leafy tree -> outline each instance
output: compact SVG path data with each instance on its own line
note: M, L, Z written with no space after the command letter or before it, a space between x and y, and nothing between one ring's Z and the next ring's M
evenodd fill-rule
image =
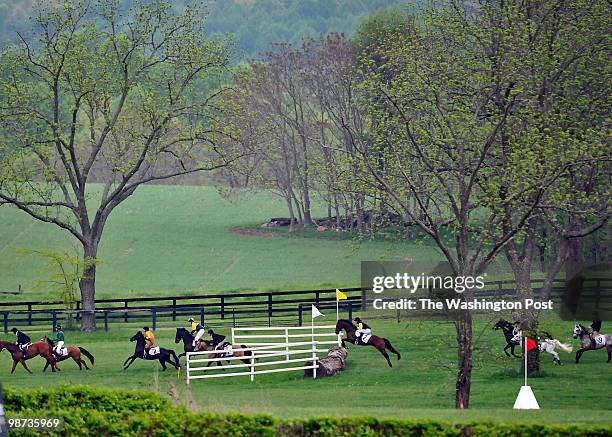
M211 103L220 92L198 87L202 80L224 69L229 63L232 48L225 39L205 39L202 27L203 17L196 8L188 7L176 15L169 3L161 0L151 2L139 1L120 18L116 1L64 0L40 4L36 11L34 32L30 35L19 34L19 43L2 51L0 62L0 204L12 205L38 220L54 224L69 232L82 246L85 269L79 285L83 307L82 330L95 330L95 284L98 249L106 222L113 210L145 183L222 167L231 157L217 147L218 132L211 128L209 121L215 114ZM92 182L101 183L98 191Z

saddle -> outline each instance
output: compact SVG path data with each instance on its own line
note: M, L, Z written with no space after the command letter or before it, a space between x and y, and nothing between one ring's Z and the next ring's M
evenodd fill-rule
M606 342L606 340L605 335L601 334L599 334L593 338L594 341L597 348L605 346Z
M151 356L154 356L159 354L160 352L160 347L158 346L154 347L153 347L148 350L148 354Z
M55 355L60 356L66 356L68 355L68 351L66 347L62 347L59 353L54 349L53 351Z
M360 336L356 338L355 343L357 345L363 345L367 344L372 335L373 334L361 334Z

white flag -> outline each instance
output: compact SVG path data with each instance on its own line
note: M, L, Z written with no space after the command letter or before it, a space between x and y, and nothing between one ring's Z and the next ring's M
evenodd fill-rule
M316 306L312 305L311 307L312 315L312 319L313 319L319 316L324 316L318 309Z

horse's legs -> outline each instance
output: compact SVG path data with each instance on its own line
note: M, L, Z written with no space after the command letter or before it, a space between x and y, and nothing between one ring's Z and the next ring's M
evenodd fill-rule
M608 358L607 363L610 363L612 360L612 347L608 347Z
M391 364L390 358L386 351L383 349L378 349L385 358L386 359L389 366L390 367L392 367L392 362Z
M15 370L16 366L18 362L18 361L14 359L13 362L12 371L11 369L11 374L13 374Z
M576 353L576 364L578 364L580 358L586 349L584 348L580 348Z
M49 365L49 361L48 363L47 361L43 369L43 372L45 372Z
M27 360L23 359L21 361L22 366L31 374L33 374L33 373L28 367L26 363L26 361Z
M127 362L131 359L135 357L135 355L133 355L129 357L124 361L123 366L125 366Z
M553 363L556 363L560 365L561 363L559 356L557 352L553 350L554 351L549 352L552 356L553 354Z
M131 360L126 366L124 362L124 366L123 369L125 370L130 367L130 365L134 362L137 357L134 355L130 357L125 361Z
M516 346L518 345L516 344L512 344L511 347L511 352L512 356L516 357L517 358L521 358L520 356L516 355L514 351Z
M505 354L509 357L510 357L510 353L508 353L508 349L512 346L511 344L507 344L505 348L504 349Z
M162 370L165 371L167 370L166 361L166 357L160 356L159 361L162 367Z

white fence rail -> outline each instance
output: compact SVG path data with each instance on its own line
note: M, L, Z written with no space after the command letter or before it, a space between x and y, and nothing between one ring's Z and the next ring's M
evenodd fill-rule
M315 326L314 330L310 327L301 327L273 328L269 327L243 328L232 328L232 343L247 346L233 349L233 356L227 357L210 357L224 351L204 351L187 353L187 363L186 368L188 385L190 380L239 376L250 376L251 382L258 375L283 372L313 369L313 378L316 378L316 368L318 368L318 358L317 354L326 353L330 345L341 345L341 336L336 334L331 330L336 326ZM212 364L220 361L227 362L221 368ZM222 370L233 370L228 373Z
M314 327L310 326L290 327L258 327L232 328L231 332L233 344L243 344L250 347L264 345L268 345L274 343L289 343L293 341L316 341L321 345L341 344L341 334L335 334L335 325L315 325Z

